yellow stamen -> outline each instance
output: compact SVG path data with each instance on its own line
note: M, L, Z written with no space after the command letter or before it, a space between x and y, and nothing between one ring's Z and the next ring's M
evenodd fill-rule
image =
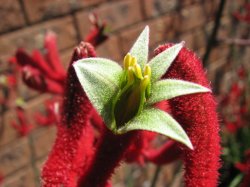
M132 61L132 57L129 53L124 57L123 66L124 64L124 69L127 70L128 70L128 69L130 65L131 59Z
M127 84L130 84L134 82L134 68L132 67L128 67L128 80Z
M134 69L136 77L140 78L138 79L143 79L142 73L141 70L140 65L136 64L134 65Z
M150 80L151 76L151 67L147 64L144 69L144 76L148 76Z
M135 66L133 65L137 64L137 59L134 57L132 57L130 64L130 66Z
M147 76L144 76L144 77L140 84L140 89L143 91L145 91L148 86L150 82L150 80L149 76L145 75Z

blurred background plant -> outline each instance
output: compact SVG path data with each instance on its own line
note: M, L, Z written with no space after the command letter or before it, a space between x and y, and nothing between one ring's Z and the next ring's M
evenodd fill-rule
M250 71L249 56L245 57L248 52L249 54L250 38L249 40L250 32L249 18L250 12L250 3L246 1L247 2L237 4L238 8L232 13L231 21L233 25L228 38L223 37L217 38L219 42L229 45L229 52L226 58L228 60L217 73L215 87L218 103L218 110L221 117L221 125L222 127L221 132L223 149L221 158L222 158L221 178L219 186L227 186L231 187L242 186L249 186L250 184L249 176L250 170L250 94Z

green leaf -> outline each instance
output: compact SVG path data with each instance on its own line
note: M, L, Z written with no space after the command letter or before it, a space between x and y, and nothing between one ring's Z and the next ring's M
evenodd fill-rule
M244 176L241 172L240 174L239 174L233 179L229 185L229 187L235 187L239 186L239 185L241 182Z
M98 112L103 118L109 128L112 119L111 112L112 103L111 101L119 89L120 80L122 76L123 72L122 68L115 62L107 59L99 58L88 58L77 61L73 65L75 70L78 78L83 88L91 102Z
M172 99L172 98L184 95L190 94L207 92L211 92L211 90L198 84L186 81L181 80L169 79L165 79L160 81L159 81L152 85L152 91L149 99L148 100L148 104L153 104L160 101L165 100Z
M163 76L170 66L175 59L182 48L184 44L184 42L182 42L180 43L175 45L167 49L161 53L156 56L148 63L151 68L152 72L152 79L151 77L152 82L154 82L158 80Z
M145 63L146 63L148 59L149 41L149 28L150 27L146 26L130 50L130 54L137 59L137 63L139 64L141 68L143 68Z
M153 108L143 110L140 114L130 121L123 127L119 129L118 128L118 133L125 133L129 131L138 130L144 130L156 132L169 137L177 141L182 143L191 149L193 149L193 148L192 144L187 135L179 123L168 114L161 110Z

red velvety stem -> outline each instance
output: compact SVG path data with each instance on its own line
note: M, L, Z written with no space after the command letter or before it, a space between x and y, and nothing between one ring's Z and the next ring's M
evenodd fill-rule
M181 150L177 145L177 143L171 140L168 141L158 149L153 149L147 150L144 154L147 160L154 163L155 164L160 165L167 164L179 159L181 156L182 151Z
M123 135L114 135L109 129L105 128L101 138L100 137L99 143L97 146L95 154L92 159L88 169L82 177L80 178L78 186L81 187L102 187L106 185L107 185L109 179L117 166L119 166L120 162L124 156L126 152L126 151L137 135L138 132L133 132L127 133Z
M157 135L156 133L148 131L139 131L137 134L137 135L134 140L133 144L131 144L127 151L125 155L125 161L129 163L136 162L139 164L143 165L145 162L145 157L144 153L150 148L150 144L151 142Z
M93 148L94 133L91 131L93 130L89 122L90 115L93 108L89 101L80 84L78 80L72 65L73 61L74 61L87 56L82 56L87 53L83 53L79 47L75 49L70 67L69 66L67 81L65 91L66 91L64 99L62 117L61 122L58 126L57 138L48 159L45 164L43 168L42 174L42 178L43 186L46 187L62 186L69 187L75 187L77 182L79 173L83 170L84 164L89 162L87 158L91 158L91 155L94 149Z
M218 175L218 170L220 166L219 160L220 152L220 147L219 126L216 111L216 105L213 97L211 93L203 93L199 94L193 94L175 98L169 101L173 116L183 127L187 133L194 147L193 151L183 146L185 170L185 182L187 187L212 187L217 186ZM209 88L209 85L203 70L201 62L198 57L196 57L194 53L184 48L183 48L164 77L167 78L171 78L180 79L197 83ZM156 51L156 53L160 53L171 45L165 45L160 47Z

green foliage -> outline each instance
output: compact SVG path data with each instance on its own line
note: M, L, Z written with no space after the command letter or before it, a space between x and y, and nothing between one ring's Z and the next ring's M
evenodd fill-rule
M74 67L78 78L83 88L91 102L103 119L108 128L115 134L120 134L135 130L146 130L156 132L162 134L182 143L192 149L192 144L180 124L167 113L158 109L153 108L152 104L161 101L188 94L210 92L208 88L187 81L166 79L164 80L159 80L166 72L182 48L184 43L177 44L173 46L156 56L147 64L148 56L149 30L148 25L140 35L131 49L124 59L124 70L116 63L110 60L101 58L89 58L80 60L74 63Z

